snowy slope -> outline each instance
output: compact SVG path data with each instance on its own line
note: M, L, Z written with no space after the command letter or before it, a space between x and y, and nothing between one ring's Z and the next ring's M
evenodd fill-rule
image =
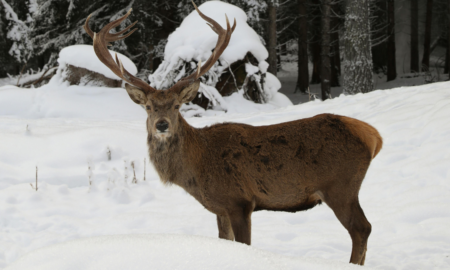
M151 261L163 269L165 263L170 263L170 269L186 269L184 262L191 259L198 268L221 269L229 261L216 254L220 251L228 258L239 258L235 266L259 265L263 259L268 261L259 269L347 269L351 247L351 238L326 205L296 214L263 211L252 214L252 247L218 240L215 217L177 186L163 186L151 166L147 164L144 182L144 157L148 161L146 149L145 111L131 101L123 89L70 87L53 80L48 86L37 89L19 89L10 86L0 87L0 269L9 265L14 269L38 269L52 262L59 269L74 269L64 264L82 260L83 269L109 268L113 263L130 266ZM268 111L241 108L240 112L200 118L187 118L190 124L200 128L217 122L232 121L261 126L303 118L326 112L350 116L370 123L379 130L384 139L384 147L372 163L360 192L360 202L373 229L369 240L366 266L380 269L450 269L450 136L450 83L446 82L416 87L400 88L350 96L343 96L323 102L319 101ZM38 165L39 188L36 192L29 184L34 182ZM180 251L170 255L161 245L166 248L179 247ZM137 184L131 184L134 175L130 162L134 162ZM193 257L191 250L201 251ZM94 183L89 187L89 175ZM111 161L106 157L111 151ZM21 261L17 259L28 253Z
M175 269L194 270L227 269L231 270L300 269L306 270L311 269L328 269L357 270L358 266L320 259L300 258L287 257L256 249L243 244L222 240L196 236L172 235L161 234L157 235L122 235L95 237L72 241L44 248L25 256L7 268L8 270L19 269L31 269L38 270L42 269L75 270L93 270L104 269L113 270L134 269Z

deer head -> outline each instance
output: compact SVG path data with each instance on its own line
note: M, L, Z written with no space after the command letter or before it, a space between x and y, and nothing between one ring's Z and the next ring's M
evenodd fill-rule
M122 17L108 24L101 29L99 33L94 33L89 27L89 20L91 15L87 18L84 27L85 31L90 35L93 40L94 50L100 61L102 62L118 76L126 82L125 87L131 99L136 103L145 107L148 114L147 125L148 132L159 139L165 139L176 133L180 116L179 109L183 103L187 103L194 99L197 94L200 84L200 77L208 71L219 58L228 45L231 36L236 26L236 20L235 20L232 28L226 15L227 30L224 29L215 21L201 12L193 2L193 4L196 10L218 36L218 40L213 52L209 59L202 65L201 60L198 64L195 72L179 81L169 89L159 91L140 79L130 74L123 66L116 53L115 61L107 49L109 42L120 40L129 36L138 29L133 29L127 33L137 22L137 21L118 33L110 34L110 30L119 25L131 14L131 9Z

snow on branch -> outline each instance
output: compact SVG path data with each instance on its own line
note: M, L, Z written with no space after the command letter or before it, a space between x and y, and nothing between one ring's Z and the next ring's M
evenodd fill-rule
M29 30L27 23L28 22L31 22L31 17L27 16L27 22L22 21L18 16L10 5L4 0L0 0L2 5L4 6L6 20L9 21L7 34L6 38L14 42L13 43L8 53L15 58L19 62L26 62L30 56L32 49L32 47L28 40L28 36L27 33Z

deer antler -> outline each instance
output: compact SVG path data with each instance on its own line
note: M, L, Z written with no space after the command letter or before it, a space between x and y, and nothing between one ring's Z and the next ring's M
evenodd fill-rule
M130 9L124 16L114 21L109 23L101 29L99 33L93 32L89 27L89 20L92 14L88 16L84 25L84 28L87 33L93 40L94 51L99 59L104 64L119 77L132 85L141 89L148 92L153 92L157 90L155 89L145 82L138 78L130 74L123 66L120 60L118 59L117 54L115 56L116 60L115 62L107 47L107 46L111 44L108 43L123 39L131 35L137 28L131 30L131 31L124 35L123 34L132 28L137 22L137 21L132 24L121 31L117 33L113 34L109 33L112 28L116 27L122 23L131 13L132 9Z
M219 37L213 52L209 59L205 62L203 66L201 64L201 60L198 64L198 67L196 71L190 75L182 79L173 86L174 91L180 91L187 85L192 83L197 80L209 70L219 58L228 45L232 34L236 27L236 19L234 19L233 27L231 27L227 16L225 15L226 19L227 29L223 29L216 21L209 17L205 15L201 12L193 1L192 2L196 10L199 14L201 18L203 18L212 29Z
M131 8L124 16L108 24L101 29L99 33L94 33L89 27L89 20L91 15L88 16L84 25L84 28L87 33L94 40L94 50L99 60L118 76L132 85L148 92L153 92L157 90L155 89L145 82L129 73L123 66L116 53L115 62L107 47L110 42L120 40L130 36L133 32L137 30L136 28L124 35L122 35L132 28L137 22L137 21L118 33L113 34L109 33L111 29L121 24L130 14L132 10ZM203 65L199 61L197 71L182 79L171 88L178 93L186 86L194 82L207 72L219 58L228 45L232 34L236 26L236 20L234 20L233 28L231 27L227 16L226 16L227 30L223 29L217 22L202 13L195 4L196 3L192 2L196 10L212 29L215 32L219 35L215 48L211 56Z

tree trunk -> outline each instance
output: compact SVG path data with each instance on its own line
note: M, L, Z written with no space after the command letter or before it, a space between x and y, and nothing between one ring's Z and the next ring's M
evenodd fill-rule
M395 36L395 9L394 0L388 0L388 22L387 29L389 37L388 36L387 49L387 81L390 81L395 79L397 75L396 70L396 59Z
M339 79L340 71L340 56L339 35L340 21L338 17L332 16L331 20L330 31L330 40L331 38L330 48L331 52L330 53L331 77L330 87L335 87L340 86ZM336 4L332 7L333 14L339 14L338 9Z
M431 32L432 11L433 1L434 0L427 0L426 20L425 29L425 34L424 49L422 61L422 71L429 71L429 67L430 65L429 61L430 55Z
M447 46L446 50L445 61L444 66L444 70L443 74L448 74L449 69L448 69L449 51Z
M344 56L345 60L343 64L344 84L343 90L345 94L367 93L373 90L373 67L371 51L370 28L369 16L370 12L369 4L371 0L348 0L347 4L345 20L345 28L346 32L344 40L345 44Z
M311 84L317 84L321 82L320 74L321 70L321 19L320 4L320 0L314 0L314 8L312 13L313 17L312 24L312 40L310 48L311 48L313 67L311 80Z
M277 72L277 52L276 48L277 44L277 35L276 31L277 29L276 20L277 8L277 4L276 0L269 0L269 5L268 9L269 17L269 29L268 33L269 37L268 45L269 49L269 57L268 62L269 60L269 66L268 71L274 75L276 76Z
M447 70L444 72L449 74L449 81L450 79L450 0L448 0L447 17L448 22L447 31L447 47L446 58L446 62L445 69Z
M331 11L330 2L332 0L322 0L322 50L321 57L322 61L321 66L321 92L322 100L326 100L326 99L330 98L330 84L331 78L330 55L330 15Z
M375 0L375 7L372 15L375 19L372 21L373 23L371 26L373 35L372 36L373 45L372 50L372 58L374 67L374 71L378 73L386 71L387 61L387 43L386 38L388 37L386 28L387 24L387 5L386 0Z
M340 61L339 40L339 34L337 29L336 31L330 34L331 43L330 46L331 53L330 54L331 79L330 83L331 87L336 87L340 86L339 80L340 70Z
M148 69L152 74L155 70L154 65L154 46L155 45L151 44L149 46L149 52L150 52L148 56Z
M308 38L308 26L307 15L306 0L298 0L299 14L299 21L298 52L298 76L296 88L294 92L299 91L305 94L309 86L308 56L307 46Z
M411 0L411 53L410 57L411 59L410 68L410 72L419 72L419 35L418 24L419 20L418 11L418 0Z
M334 55L333 60L335 64L335 69L338 77L339 76L341 75L341 64L340 47L340 43L339 30L338 30L332 35L333 39L333 49Z

